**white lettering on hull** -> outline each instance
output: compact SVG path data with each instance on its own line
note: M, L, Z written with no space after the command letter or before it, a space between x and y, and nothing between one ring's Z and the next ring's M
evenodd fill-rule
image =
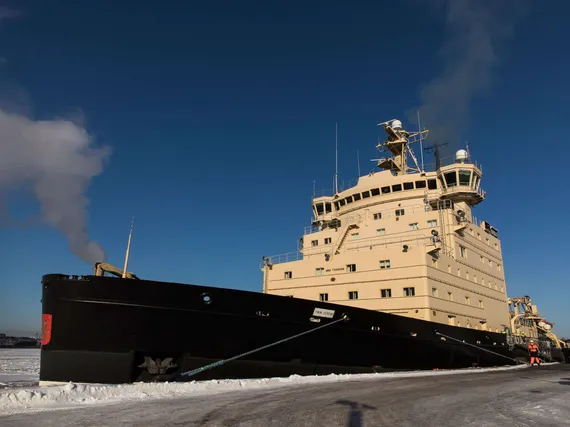
M328 318L332 319L334 315L335 311L336 310L332 310L320 308L317 307L314 309L313 316Z

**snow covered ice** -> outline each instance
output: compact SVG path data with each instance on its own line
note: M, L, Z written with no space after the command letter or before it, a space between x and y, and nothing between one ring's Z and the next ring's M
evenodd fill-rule
M24 350L9 350L0 352L0 382L5 384L0 390L0 415L48 410L64 409L77 407L154 399L164 399L210 395L243 390L266 389L315 383L329 383L347 381L362 381L440 375L448 375L518 369L526 368L526 365L495 368L474 368L455 370L423 371L369 374L354 374L314 376L301 376L295 375L285 378L274 378L239 380L224 380L196 381L177 383L142 383L119 385L91 384L80 384L68 383L64 385L38 386L39 360L39 352L36 348ZM28 381L28 385L22 386L24 381Z
M15 349L5 348L0 348L0 389L17 386L30 386L38 383L40 364L40 349L34 348Z

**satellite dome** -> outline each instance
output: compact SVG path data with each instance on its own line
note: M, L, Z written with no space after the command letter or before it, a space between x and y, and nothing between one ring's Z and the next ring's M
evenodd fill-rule
M464 163L466 162L468 158L468 154L466 150L461 149L456 152L456 162L460 163Z
M401 121L397 120L393 120L395 121L392 121L391 126L393 129L400 130L402 129L402 125Z

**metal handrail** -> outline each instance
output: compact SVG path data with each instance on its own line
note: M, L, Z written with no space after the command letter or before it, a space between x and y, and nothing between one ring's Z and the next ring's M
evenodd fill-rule
M429 204L416 204L400 207L403 209L409 211L411 208L411 213L416 214L414 213L425 212L438 211L438 209L433 207ZM370 211L373 213L381 213L383 219L395 217L395 208L386 209L380 210L376 210L372 207L373 208L363 208ZM311 225L304 227L304 235L309 235L321 231L316 227ZM345 215L337 217L341 222L344 228L344 221L350 221L349 217L350 219L357 214L360 218L360 214L349 213ZM452 201L448 200L443 200L443 209L452 209L453 205Z
M343 179L340 184L338 189L339 193L354 187L358 184L360 177L357 177L345 182ZM313 191L313 198L324 197L332 197L334 194L334 188L325 188ZM453 165L461 165L456 160L455 155L447 156L440 159L440 168L443 167ZM437 171L435 162L424 163L424 172L435 172ZM468 161L464 164L473 165L483 172L483 166L475 160L473 161ZM410 176L419 175L419 173L415 174L411 174ZM371 171L372 174L380 171Z
M422 247L433 246L433 241L432 236L427 236L422 233L415 233L411 236L398 238L382 237L375 236L370 238L360 239L345 244L346 250L359 250L362 248L370 249L372 247L384 246L386 247L396 245L404 245Z

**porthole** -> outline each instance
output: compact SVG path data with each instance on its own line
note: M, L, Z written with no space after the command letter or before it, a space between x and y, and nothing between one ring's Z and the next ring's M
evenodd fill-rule
M202 301L206 304L210 304L212 301L211 295L207 293L203 293L205 294L202 294Z

